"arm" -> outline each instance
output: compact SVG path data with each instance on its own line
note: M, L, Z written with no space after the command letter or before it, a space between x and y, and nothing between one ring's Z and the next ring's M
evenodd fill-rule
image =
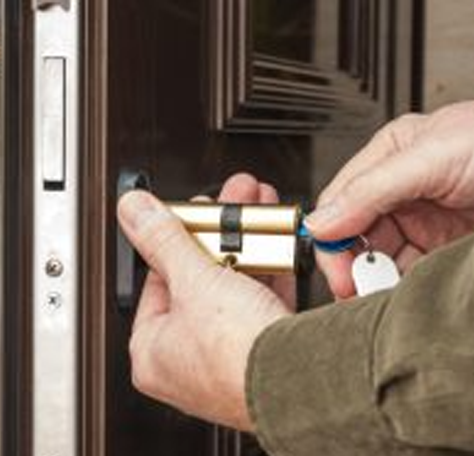
M445 454L447 450L474 451L474 235L423 259L405 278L395 290L352 301L350 305L332 305L293 317L284 318L262 333L253 348L247 372L247 395L250 411L263 446L274 456L338 455Z
M280 297L262 284L229 269L221 268L206 256L162 203L144 192L133 192L122 198L117 211L123 230L150 266L150 273L142 295L130 343L133 380L140 391L196 416L247 431L256 429L265 446L276 456L331 455L450 454L440 448L474 451L470 428L473 422L473 346L473 264L472 239L426 258L412 271L413 259L418 259L445 243L474 230L474 128L474 102L448 108L412 124L409 117L388 127L341 173L321 199L323 205L307 222L317 238L330 239L367 232L375 247L397 257L399 265L408 272L397 290L354 301L351 306L334 306L294 317ZM318 259L336 296L348 296L353 290L346 276L352 259L350 254ZM246 366L248 394L253 421L249 417L244 391ZM406 123L415 127L410 135L404 135Z

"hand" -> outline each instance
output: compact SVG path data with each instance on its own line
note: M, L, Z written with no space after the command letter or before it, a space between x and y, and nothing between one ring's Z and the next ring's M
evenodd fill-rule
M250 350L257 336L268 326L290 313L280 299L264 285L244 275L218 265L200 249L178 220L163 204L146 192L137 191L126 194L120 201L118 211L119 220L125 233L151 268L138 307L130 344L133 382L140 391L198 417L246 431L252 430L246 405L244 389L246 365Z
M315 237L328 240L361 234L365 234L375 248L386 252L396 260L402 272L407 270L421 256L444 244L474 231L474 102L466 102L449 106L429 115L407 115L391 123L379 132L367 146L347 164L320 196L317 210L305 222ZM336 296L348 297L354 294L354 288L350 274L352 256L349 252L332 257L318 252L318 262Z
M217 201L224 203L259 204L275 204L279 202L279 197L275 188L268 184L259 181L251 175L243 173L239 173L229 178L224 184ZM263 283L270 287L285 303L290 310L294 311L296 307L296 283L294 274L283 274L285 275L262 276L256 277ZM198 200L209 199L209 198L199 196Z

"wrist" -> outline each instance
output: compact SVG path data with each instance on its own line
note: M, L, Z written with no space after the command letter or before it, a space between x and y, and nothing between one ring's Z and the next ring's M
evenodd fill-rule
M252 361L253 354L258 344L258 342L262 337L273 325L292 314L290 311L285 309L280 312L276 312L267 319L264 325L261 326L259 330L255 332L250 342L247 346L243 366L240 377L241 381L239 387L237 388L238 394L238 399L239 407L237 408L238 412L235 418L235 428L243 432L251 433L255 433L255 426L251 416L247 398L247 393L249 377L249 372Z

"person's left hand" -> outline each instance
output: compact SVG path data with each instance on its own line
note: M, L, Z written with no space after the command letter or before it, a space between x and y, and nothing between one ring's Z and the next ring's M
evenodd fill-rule
M140 301L130 342L133 382L140 391L195 416L246 431L252 430L245 399L245 371L250 350L259 334L272 323L291 313L276 294L256 280L219 265L204 253L175 216L157 199L144 191L133 191L121 198L118 208L118 217L124 232L151 268Z

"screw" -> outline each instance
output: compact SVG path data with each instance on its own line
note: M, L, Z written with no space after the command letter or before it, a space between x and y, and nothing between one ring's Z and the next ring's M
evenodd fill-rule
M48 276L53 277L57 277L61 276L64 270L64 266L60 260L56 258L51 258L46 264L45 269Z
M55 292L52 292L48 294L47 299L47 305L52 308L57 309L61 307L62 303L62 297L59 293Z

